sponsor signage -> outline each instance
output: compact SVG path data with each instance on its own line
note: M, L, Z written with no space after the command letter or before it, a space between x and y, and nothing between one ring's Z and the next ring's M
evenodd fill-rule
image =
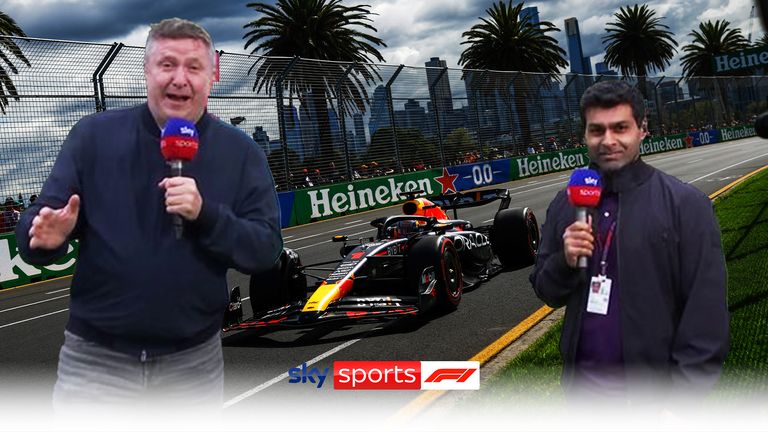
M512 159L511 164L510 180L545 174L558 171L569 170L587 165L589 161L586 148L575 149L521 157L516 159Z
M510 177L510 164L508 160L495 160L482 163L463 165L448 168L451 174L458 175L454 183L458 190L464 190L473 189L482 186L496 184L508 181Z
M669 135L657 137L649 137L642 141L641 148L641 154L645 155L682 149L687 147L691 147L687 140L687 134L676 134L674 135Z
M756 134L754 126L748 125L738 127L730 128L724 128L720 130L721 141L727 141L740 139L755 136Z
M376 208L397 203L406 199L402 192L417 190L423 190L426 195L440 194L451 183L452 175L446 175L447 169L442 170L429 170L390 177L380 178L344 184L326 186L304 190L298 190L294 192L294 204L295 220L298 224ZM442 179L442 183L437 179Z
M713 56L713 62L712 60L713 69L716 75L732 75L737 72L747 69L762 68L768 65L768 47L764 46L757 48L752 48Z
M713 144L719 142L719 130L707 130L705 131L689 132L688 135L692 142L693 146L700 146L704 145Z
M74 272L77 254L77 242L74 241L69 244L66 255L55 263L47 266L34 266L29 264L22 260L17 248L15 235L11 234L4 234L0 236L0 289L12 287L50 278L70 275Z

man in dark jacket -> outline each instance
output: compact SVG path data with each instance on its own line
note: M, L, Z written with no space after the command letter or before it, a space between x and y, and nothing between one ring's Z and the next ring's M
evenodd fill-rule
M215 74L215 51L209 34L198 25L181 19L168 19L151 27L145 52L145 76L147 84L147 103L128 109L110 110L82 118L71 130L38 199L24 214L16 230L21 257L31 264L49 264L65 254L70 240L79 239L79 258L71 289L70 314L59 359L58 378L54 391L54 406L59 413L96 404L121 408L145 401L149 408L157 401L146 396L163 397L163 409L174 403L193 414L197 405L221 409L223 394L223 364L220 330L229 295L225 276L229 267L251 274L272 267L282 248L278 206L273 182L265 156L247 135L207 114L206 105ZM184 167L184 176L171 176L160 150L160 132L170 118L182 118L194 123L199 134L199 149L195 158ZM174 217L183 218L183 235L179 240L174 231Z
M647 133L643 101L638 91L622 81L607 81L592 85L581 99L581 111L585 124L585 135L592 167L600 171L603 182L601 201L587 223L575 222L575 208L569 204L565 191L561 191L549 206L536 265L530 279L539 298L552 307L567 306L560 344L564 365L562 383L567 393L578 398L588 395L632 400L648 391L657 398L662 393L688 394L712 387L719 377L729 344L726 292L726 272L719 231L710 200L702 192L644 163L640 157L640 144ZM576 266L579 256L590 257L586 274L582 276Z

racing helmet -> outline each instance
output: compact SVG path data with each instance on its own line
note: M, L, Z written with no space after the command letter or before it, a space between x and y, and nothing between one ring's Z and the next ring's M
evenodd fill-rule
M407 220L400 220L393 223L387 227L387 237L395 239L404 238L408 237L410 234L419 232L422 228L426 226L426 221L420 220Z

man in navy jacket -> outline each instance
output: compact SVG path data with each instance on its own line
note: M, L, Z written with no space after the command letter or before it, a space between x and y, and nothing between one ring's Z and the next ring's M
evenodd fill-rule
M644 163L640 157L640 144L647 133L643 101L639 91L622 81L607 81L593 85L583 95L581 105L589 156L595 169L599 170L604 183L601 200L589 223L575 222L575 208L569 204L565 191L561 191L549 206L536 265L531 280L536 294L551 307L567 306L561 338L561 352L564 362L562 383L570 396L615 397L619 400L636 400L643 395L661 399L668 393L692 395L711 388L719 377L729 344L726 292L727 278L718 225L709 199L702 192ZM580 277L576 262L580 256L590 256L587 281Z
M16 231L21 257L32 264L49 264L65 254L70 240L79 239L79 258L71 289L70 315L59 360L58 378L54 392L54 407L60 409L93 404L123 406L127 401L150 400L145 395L170 396L164 402L177 401L185 407L198 404L220 409L223 395L223 363L220 328L229 298L225 275L229 267L251 274L272 267L282 248L278 205L274 184L264 153L245 134L209 115L205 109L214 78L215 51L209 34L199 26L186 20L170 19L151 26L145 53L147 103L128 109L107 111L82 118L71 130L37 201L24 213ZM182 118L194 122L199 133L199 152L180 177L172 177L160 151L160 131L169 118ZM183 218L184 236L177 240L172 221L177 214Z

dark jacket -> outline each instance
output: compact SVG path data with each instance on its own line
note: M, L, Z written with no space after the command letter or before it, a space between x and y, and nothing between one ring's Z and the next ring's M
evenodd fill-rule
M233 267L244 272L256 272L272 266L282 248L278 204L273 181L263 152L244 133L206 114L197 123L200 140L197 156L184 166L184 175L195 179L204 203L198 218L194 223L185 222L185 237L176 240L171 217L165 210L164 190L157 185L170 171L160 152L160 131L145 103L133 108L107 111L82 118L71 130L38 199L23 215L16 231L20 254L25 261L34 264L49 264L66 253L67 244L54 251L30 250L28 232L31 222L42 206L62 208L73 193L81 195L81 207L76 227L71 237L79 240L79 257L71 288L70 318L66 328L80 336L125 353L153 355L177 351L207 340L219 331L228 301L227 269Z
M727 300L726 296L727 278L719 230L710 199L700 191L638 160L605 180L605 187L619 195L619 208L615 239L620 289L620 318L624 361L629 385L639 385L643 383L672 384L674 389L691 391L712 386L718 380L729 345ZM552 307L567 306L561 341L561 353L564 360L563 383L567 388L573 381L573 368L583 312L586 308L587 286L581 283L578 271L566 266L562 236L568 226L575 221L575 209L569 204L566 192L560 191L548 208L536 265L530 279L539 298Z

